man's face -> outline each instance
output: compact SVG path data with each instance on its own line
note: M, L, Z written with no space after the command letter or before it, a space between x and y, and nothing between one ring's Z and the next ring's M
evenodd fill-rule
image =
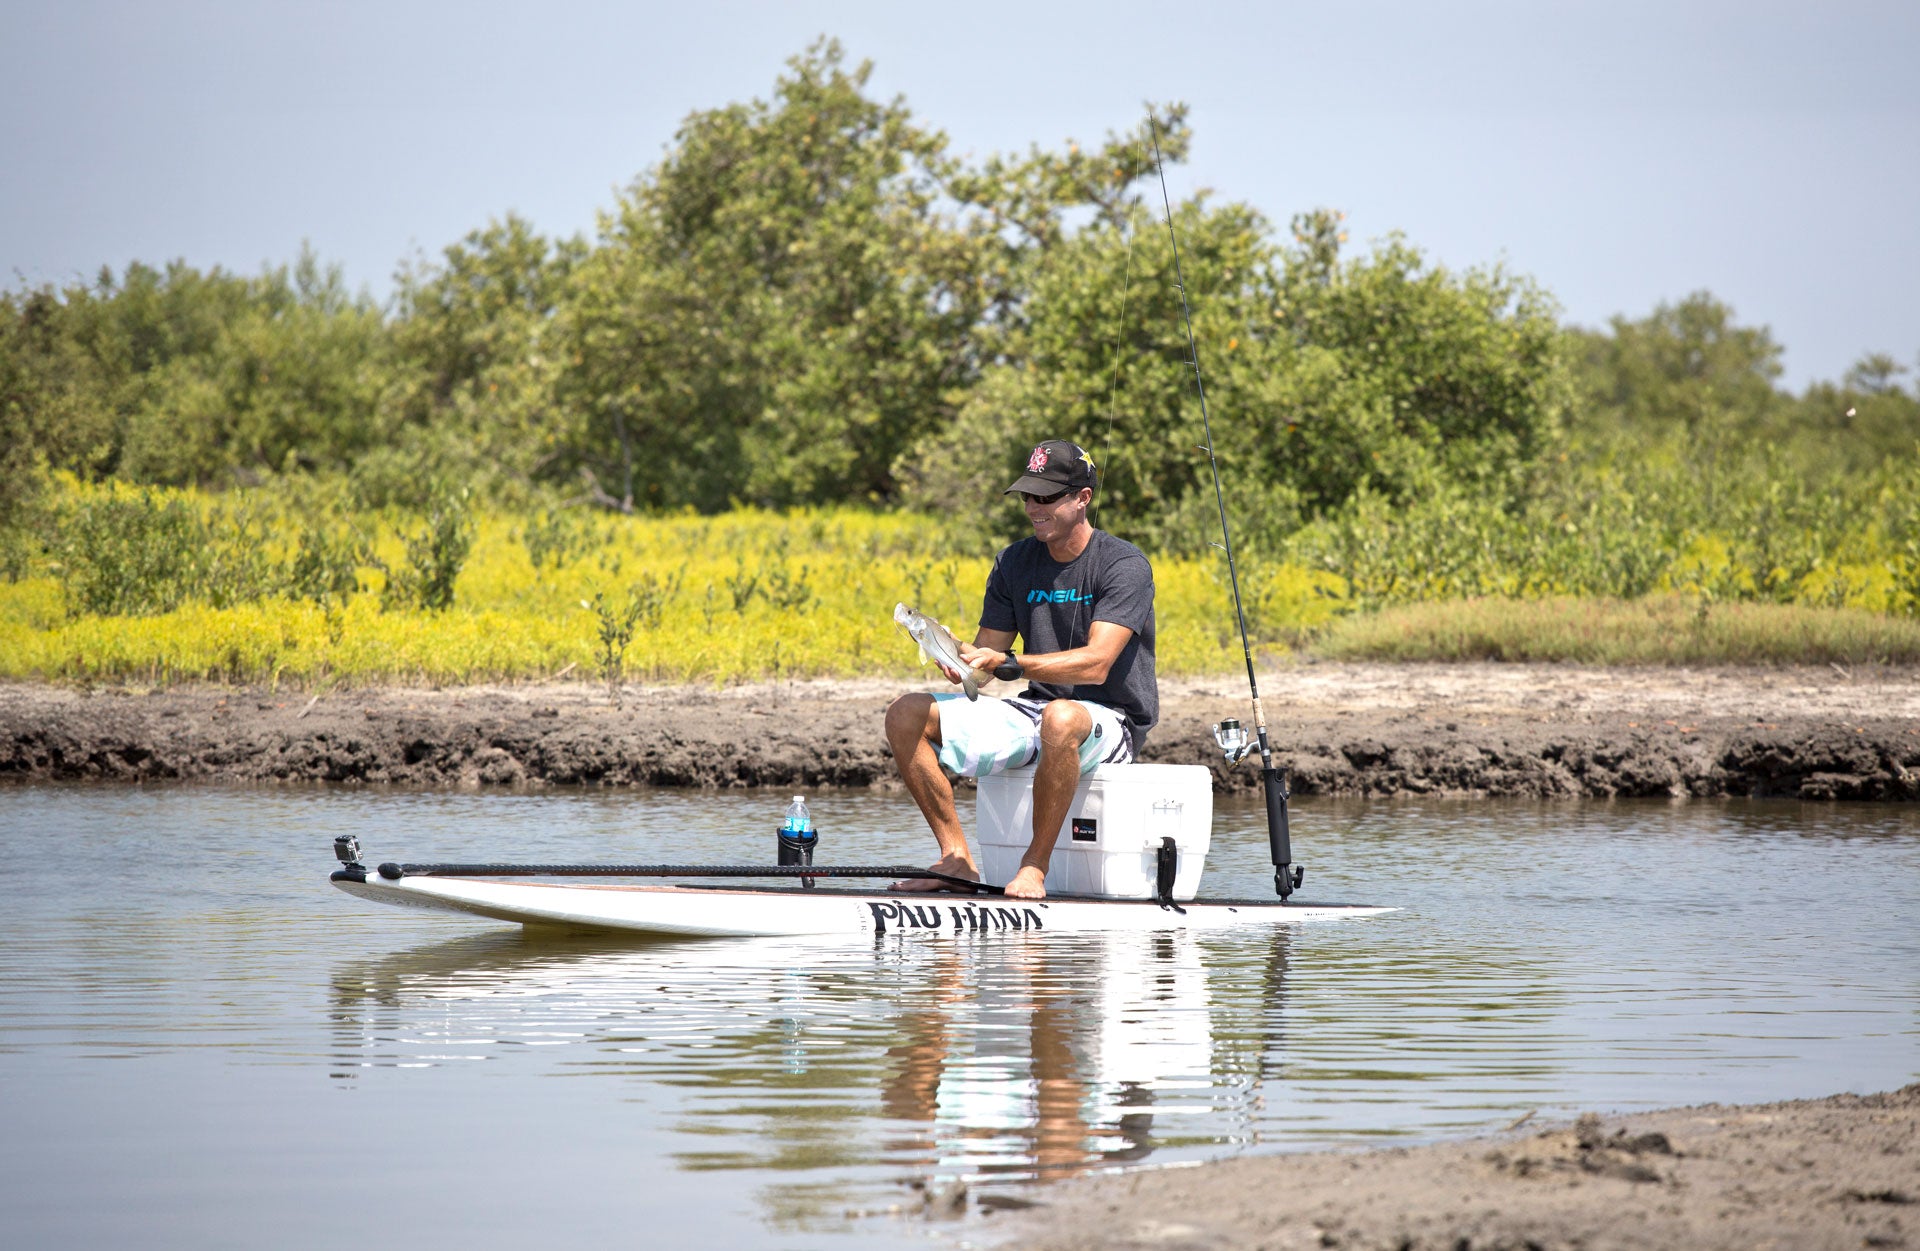
M1077 490L1063 490L1050 497L1039 497L1025 493L1021 495L1023 507L1038 539L1045 544L1069 533L1085 519L1091 496L1090 489L1082 488Z

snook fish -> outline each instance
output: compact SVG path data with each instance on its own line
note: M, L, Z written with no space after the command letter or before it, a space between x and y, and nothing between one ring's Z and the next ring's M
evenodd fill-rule
M919 645L922 661L932 661L951 677L960 682L968 700L978 700L980 674L960 658L957 640L936 620L903 603L897 603L892 619Z

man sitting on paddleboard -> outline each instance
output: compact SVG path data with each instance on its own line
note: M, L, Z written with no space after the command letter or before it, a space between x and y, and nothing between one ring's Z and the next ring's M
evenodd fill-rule
M1037 762L1033 791L1034 837L1005 893L1015 898L1043 898L1046 868L1081 775L1101 764L1134 761L1158 716L1152 569L1137 547L1090 525L1088 514L1096 481L1093 464L1080 446L1054 439L1032 449L1023 475L1004 494L1020 496L1034 533L1000 551L988 579L978 632L972 645L960 645L961 658L975 669L1006 679L1026 678L1028 685L1016 698L969 701L956 694L907 694L894 701L886 713L886 733L905 785L930 825L942 853L933 870L978 881L979 876L957 817L950 785L941 767L974 778ZM922 879L893 884L900 891L951 889L945 883ZM1016 635L1025 647L1014 655Z

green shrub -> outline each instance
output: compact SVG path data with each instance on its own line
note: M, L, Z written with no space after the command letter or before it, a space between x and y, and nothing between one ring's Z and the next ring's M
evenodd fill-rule
M681 576L677 571L664 577L648 572L629 588L624 605L616 607L603 591L596 591L590 601L581 601L581 607L593 613L597 621L601 666L611 694L617 698L624 667L625 653L640 629L651 631L658 628L666 607L679 591Z
M283 585L289 598L310 600L320 604L345 603L360 589L358 568L374 563L370 546L354 530L331 528L324 520L308 521L302 528L297 551L286 568Z
M556 570L601 545L604 537L590 516L578 510L546 509L530 517L516 532L536 573L551 569Z
M54 554L72 611L103 616L139 616L168 612L194 596L203 579L203 555L210 537L197 511L183 499L162 497L149 490L133 494L92 494L60 510Z
M397 569L387 569L388 580L382 596L382 606L390 609L416 607L435 612L452 607L455 595L455 583L471 549L475 530L469 512L470 492L464 489L458 492L442 491L417 532L398 532L405 549L405 564Z

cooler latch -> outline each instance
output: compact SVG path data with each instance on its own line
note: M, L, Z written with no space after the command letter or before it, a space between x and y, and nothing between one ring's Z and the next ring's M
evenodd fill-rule
M1178 868L1179 852L1177 840L1169 835L1162 839L1157 851L1156 878L1156 900L1162 908L1184 915L1186 910L1173 901L1173 891Z

